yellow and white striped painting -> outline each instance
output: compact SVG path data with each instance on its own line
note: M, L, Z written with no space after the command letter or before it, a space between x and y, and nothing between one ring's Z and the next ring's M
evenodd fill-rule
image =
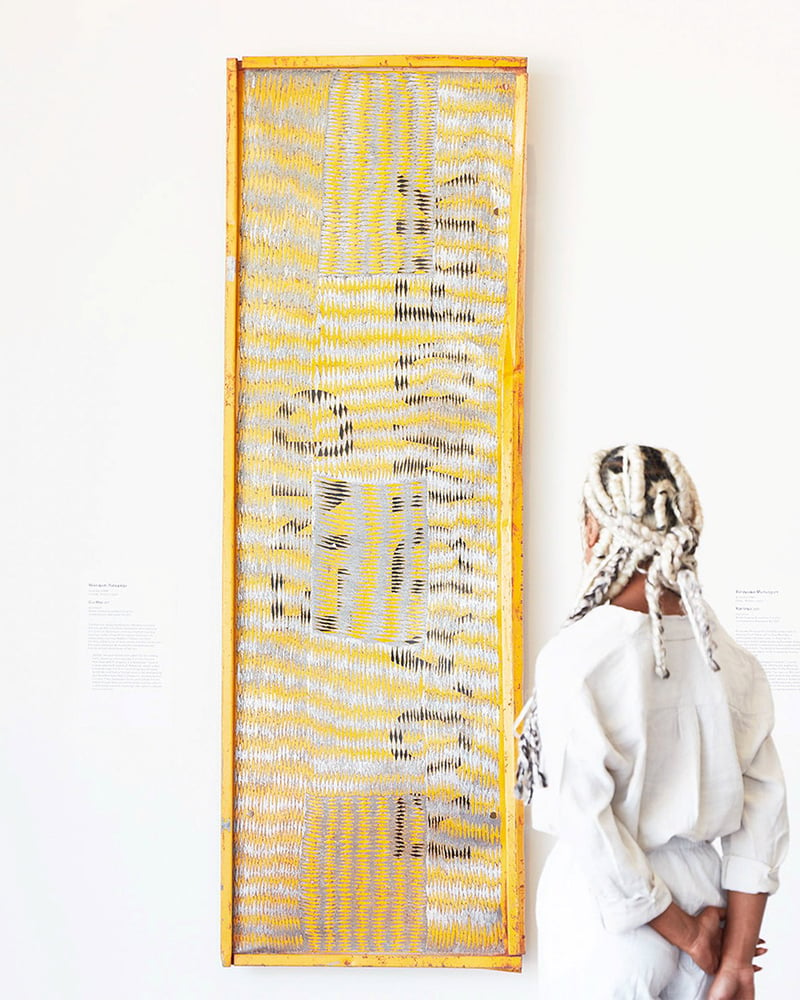
M509 289L517 277L520 213L515 72L500 68L286 68L238 70L239 137L235 435L235 527L231 931L233 956L340 954L428 956L502 956L521 952L520 937L509 932L510 868L521 865L506 793L509 782L508 712L502 675L520 678L521 664L503 664L502 467L508 463L503 394L512 314Z

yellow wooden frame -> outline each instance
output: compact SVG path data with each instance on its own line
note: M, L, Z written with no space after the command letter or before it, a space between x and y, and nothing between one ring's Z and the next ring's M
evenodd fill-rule
M226 245L223 496L221 886L221 958L223 966L361 966L487 968L520 972L525 946L524 808L513 792L515 757L514 721L521 709L523 672L522 613L522 446L524 379L524 295L527 79L526 58L487 56L396 55L336 57L253 57L227 60ZM504 874L502 904L506 917L508 953L504 955L428 954L233 954L233 820L236 627L235 623L236 443L238 380L239 243L241 151L241 78L243 70L281 68L414 68L418 70L491 68L507 70L515 75L513 143L514 153L510 208L508 306L498 414L500 511L498 534L500 580L497 616L500 641L500 667L502 730L501 798L505 806L501 836Z

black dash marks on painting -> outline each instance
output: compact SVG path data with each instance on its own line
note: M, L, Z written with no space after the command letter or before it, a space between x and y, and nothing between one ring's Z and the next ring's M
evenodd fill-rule
M353 447L353 427L346 405L337 401L335 396L327 391L316 389L300 390L283 402L276 411L275 417L277 425L272 433L274 443L300 455L306 457L329 457L340 458L349 454ZM290 421L298 414L306 417L312 427L315 419L319 419L326 411L333 415L337 423L336 434L339 442L331 444L291 435L290 430Z

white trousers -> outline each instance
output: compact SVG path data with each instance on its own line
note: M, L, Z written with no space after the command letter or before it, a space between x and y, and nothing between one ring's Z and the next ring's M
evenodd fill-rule
M539 1000L703 1000L712 980L690 958L647 925L625 933L611 933L604 929L593 897L567 846L558 842L546 860L538 888L536 907L538 939ZM720 887L720 857L711 845L674 838L669 844L648 854L650 863L669 888L677 905L694 915L708 905L724 906L726 898Z

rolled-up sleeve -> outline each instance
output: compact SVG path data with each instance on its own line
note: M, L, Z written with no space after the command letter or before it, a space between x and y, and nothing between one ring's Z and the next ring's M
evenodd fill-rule
M723 857L722 888L750 893L775 893L779 883L779 868L787 852L789 834L784 777L772 736L774 713L768 681L761 667L757 665L754 676L751 703L753 710L742 723L746 733L744 758L742 762L743 802L742 818L739 829L721 839Z
M571 696L564 724L550 717L546 700L539 703L543 746L547 750L548 778L554 795L555 833L570 845L596 899L603 924L611 932L625 932L646 924L669 906L672 898L668 888L650 866L646 856L630 832L615 814L613 807L615 788L614 773L623 763L619 753L602 727L591 692L585 683Z

